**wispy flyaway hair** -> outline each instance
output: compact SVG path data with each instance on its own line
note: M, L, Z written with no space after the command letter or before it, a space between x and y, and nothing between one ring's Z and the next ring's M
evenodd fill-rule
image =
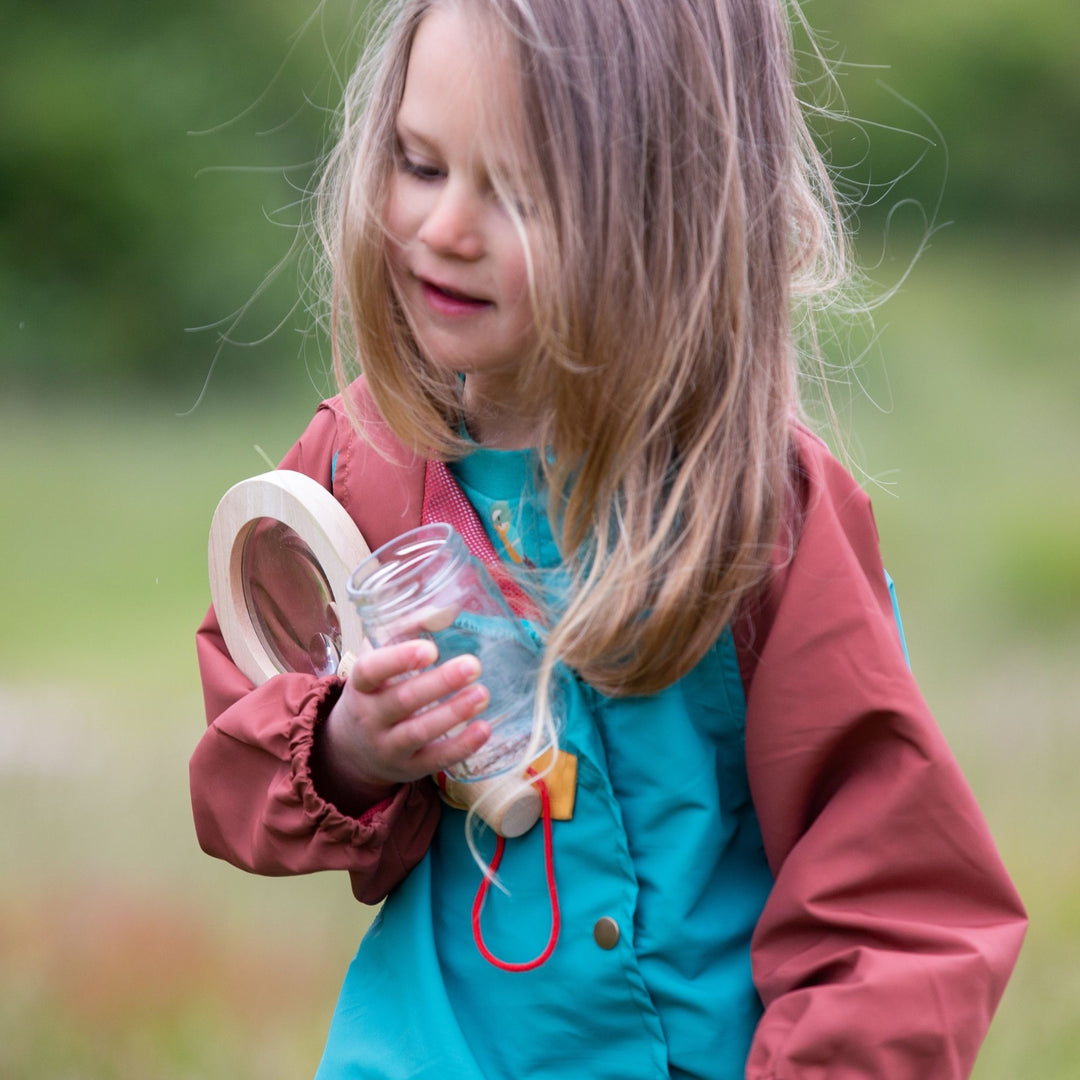
M518 101L496 102L484 122L514 133L520 159L497 164L496 188L514 195L514 214L529 216L538 346L520 359L520 385L540 418L551 513L573 579L566 607L555 615L548 639L549 659L562 659L594 687L612 696L655 692L691 670L764 576L781 526L791 473L789 430L798 392L792 309L798 296L827 290L843 277L842 227L825 169L808 133L796 94L789 9L777 0L405 0L350 89L341 140L325 184L327 242L333 257L337 371L344 385L356 360L388 422L405 441L427 455L461 454L458 380L426 363L395 298L386 259L383 211L395 153L394 125L414 29L433 3L457 3L492 49L508 50L516 62Z

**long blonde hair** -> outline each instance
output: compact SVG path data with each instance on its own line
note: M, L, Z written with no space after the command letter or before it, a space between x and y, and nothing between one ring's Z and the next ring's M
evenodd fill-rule
M782 0L406 0L395 7L368 65L361 67L348 92L343 132L323 189L334 280L335 371L344 389L357 361L385 418L403 441L426 454L450 457L463 453L459 382L426 362L393 295L382 221L410 43L421 18L434 3L455 3L516 58L524 146L507 187L531 178L529 215L535 215L532 285L539 345L521 358L520 383L536 406L552 520L573 581L565 608L554 614L548 637L548 660L561 659L594 687L610 695L647 694L673 683L698 662L767 572L781 526L791 474L790 424L797 397L797 353L792 326L795 300L826 291L843 278L842 223L825 167L811 140L797 99L789 14Z

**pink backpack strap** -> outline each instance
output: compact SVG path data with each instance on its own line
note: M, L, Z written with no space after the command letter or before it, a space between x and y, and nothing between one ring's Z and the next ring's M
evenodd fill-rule
M536 617L536 607L499 558L473 507L443 461L429 460L426 464L421 523L445 522L453 526L462 537L470 553L487 567L513 610L520 617Z
M524 618L536 615L535 606L502 563L472 506L444 462L423 459L401 443L381 416L362 376L350 386L353 417L360 424L358 434L340 396L324 404L335 413L337 430L332 482L333 492L356 523L372 551L410 528L433 522L447 522L461 534L469 551L489 569L516 614Z

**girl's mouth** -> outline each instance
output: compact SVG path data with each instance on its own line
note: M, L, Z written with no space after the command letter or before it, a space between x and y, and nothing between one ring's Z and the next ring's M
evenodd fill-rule
M475 314L490 307L490 301L471 296L421 278L420 283L423 296L428 306L438 313L450 316Z

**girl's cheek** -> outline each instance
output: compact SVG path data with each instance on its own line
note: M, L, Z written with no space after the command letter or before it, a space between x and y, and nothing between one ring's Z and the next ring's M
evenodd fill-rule
M415 200L411 200L406 193L402 191L400 183L395 180L391 185L384 208L384 225L394 245L403 245L417 226L413 219L417 217L418 208L412 205Z
M386 257L396 278L403 269L406 261L408 246L415 235L416 227L410 224L408 200L396 195L392 191L386 200L383 223L385 230Z
M390 287L396 302L403 310L407 310L409 306L407 280L408 274L404 259L399 248L395 244L391 243L387 245L386 258Z
M503 287L507 296L518 302L524 302L528 296L528 264L525 251L520 242L520 238L515 235L507 246L507 250L501 262L503 270Z

